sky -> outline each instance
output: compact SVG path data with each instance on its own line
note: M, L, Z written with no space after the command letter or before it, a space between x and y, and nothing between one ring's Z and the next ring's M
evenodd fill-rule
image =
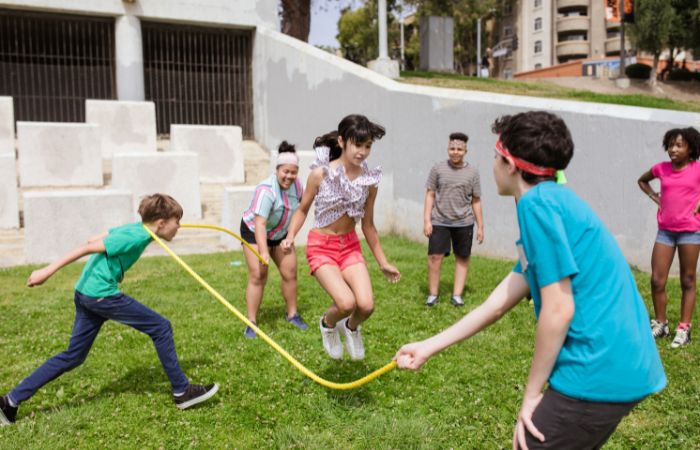
M313 45L322 45L337 48L339 44L335 37L337 34L337 23L340 16L340 10L345 2L339 1L323 1L323 8L319 7L317 2L312 2L312 12L309 39L309 43Z

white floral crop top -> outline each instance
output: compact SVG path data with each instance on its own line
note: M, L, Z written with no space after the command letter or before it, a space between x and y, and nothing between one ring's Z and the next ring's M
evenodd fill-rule
M335 168L330 167L330 150L327 146L315 147L317 158L310 166L312 170L318 167L323 167L324 177L319 187L314 204L315 209L314 228L322 228L328 226L346 214L357 222L364 216L364 206L369 194L369 187L377 185L381 179L382 173L381 167L369 169L366 161L362 161L362 174L351 182L346 175L344 166L342 164Z

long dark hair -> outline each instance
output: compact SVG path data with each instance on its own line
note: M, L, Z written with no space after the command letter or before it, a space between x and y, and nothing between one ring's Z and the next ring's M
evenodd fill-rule
M343 150L338 143L338 136L342 137L344 143L351 141L358 145L363 144L369 141L375 141L381 139L385 134L385 130L382 126L372 122L365 115L351 114L342 119L338 126L337 131L332 131L316 138L314 142L314 147L322 146L326 146L330 148L330 162L339 158Z

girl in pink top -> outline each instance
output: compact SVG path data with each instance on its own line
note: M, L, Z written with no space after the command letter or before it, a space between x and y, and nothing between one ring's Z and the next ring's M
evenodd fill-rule
M338 130L317 138L314 145L318 159L313 163L299 207L292 218L287 237L282 243L282 248L292 248L294 239L304 222L314 199L315 214L314 227L308 234L306 255L312 274L332 298L334 302L320 319L320 328L324 348L331 358L340 359L344 353L340 335L345 336L347 352L353 360L363 359L365 353L359 326L372 314L374 306L371 282L355 229L357 222L361 220L364 237L384 275L392 284L400 280L400 272L388 262L381 246L373 220L373 210L381 174L381 168L369 169L366 160L370 153L373 142L384 136L386 130L361 115L349 115L340 122Z
M657 214L659 228L652 254L652 275L651 286L655 317L651 322L652 333L656 339L670 335L666 313L667 305L666 284L676 248L678 249L682 295L681 304L681 316L671 348L677 348L691 342L691 322L696 296L696 273L698 258L700 251L700 164L697 160L700 155L700 132L691 127L670 130L664 135L663 146L672 161L656 164L639 178L638 183L640 187L659 208ZM661 187L659 193L655 192L648 182L658 177Z

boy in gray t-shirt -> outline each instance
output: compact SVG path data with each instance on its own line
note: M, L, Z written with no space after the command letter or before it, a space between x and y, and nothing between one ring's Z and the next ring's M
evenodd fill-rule
M428 276L429 294L426 301L426 306L434 306L438 301L438 293L441 265L444 256L449 256L451 246L455 255L455 270L453 292L450 302L455 306L463 306L462 294L467 276L474 230L474 221L477 225L476 236L479 243L483 243L483 221L480 197L481 197L479 174L476 168L467 163L464 159L467 152L468 135L456 131L449 136L448 151L448 159L437 164L431 169L426 185L426 193L424 207L424 235L429 238L428 259Z

